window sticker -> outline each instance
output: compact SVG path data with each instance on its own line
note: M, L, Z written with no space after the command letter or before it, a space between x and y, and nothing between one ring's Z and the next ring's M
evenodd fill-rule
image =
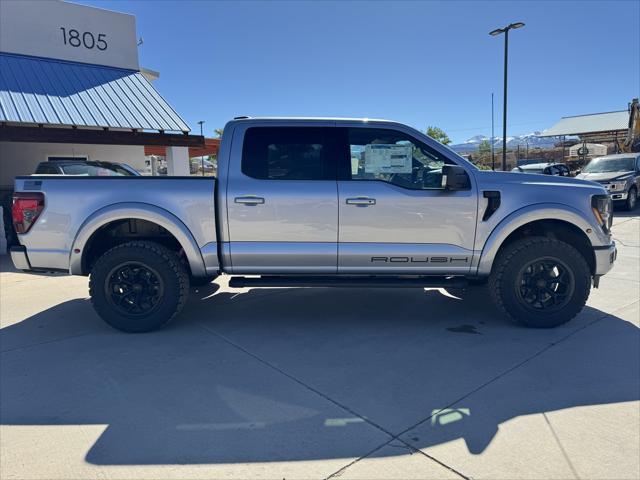
M364 154L365 160L365 173L412 173L412 145L382 144L370 144L366 145Z

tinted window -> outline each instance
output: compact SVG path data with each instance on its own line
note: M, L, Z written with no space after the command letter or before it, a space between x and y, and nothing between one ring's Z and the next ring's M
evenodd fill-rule
M335 168L331 166L328 142L327 128L303 127L252 127L245 132L241 168L244 174L257 179L280 180L322 180L335 179Z
M75 165L64 165L62 169L65 175L92 176L127 176L131 174L120 168L121 171L115 171L110 169L87 164L77 164Z
M398 131L388 129L350 128L348 132L348 141L350 149L351 165L351 180L379 180L410 189L425 189L442 188L442 166L446 163L452 163L441 154L416 139Z
M37 169L36 174L59 174L59 172L56 166L52 165L40 164Z

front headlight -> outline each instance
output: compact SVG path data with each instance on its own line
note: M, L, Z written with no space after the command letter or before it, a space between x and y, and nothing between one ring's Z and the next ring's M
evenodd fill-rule
M612 190L624 190L626 186L626 181L619 181L617 182L611 182L610 185Z
M613 218L613 214L612 201L610 195L594 195L591 202L592 210L596 218L604 231L608 233L611 227Z

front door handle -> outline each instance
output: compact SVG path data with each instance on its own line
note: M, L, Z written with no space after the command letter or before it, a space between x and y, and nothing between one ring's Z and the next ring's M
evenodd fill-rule
M355 198L347 198L346 200L346 204L352 205L363 206L375 205L377 201L373 198L367 197L357 197Z
M263 204L265 203L265 199L261 197L253 196L243 196L241 197L235 197L234 200L235 203L247 205L254 205Z

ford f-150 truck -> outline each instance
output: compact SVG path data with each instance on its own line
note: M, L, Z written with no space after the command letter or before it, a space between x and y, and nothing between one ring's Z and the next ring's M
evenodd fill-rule
M577 176L577 178L597 182L603 185L609 193L615 205L620 203L628 212L633 210L637 207L638 193L640 190L640 153L624 153L604 156L592 159L582 170Z
M322 286L463 288L467 284L485 283L497 304L507 316L532 327L553 327L571 319L584 307L592 285L597 287L600 277L610 270L616 258L616 247L611 237L612 207L609 194L600 184L570 178L479 170L460 156L417 130L391 121L347 119L237 118L226 124L218 156L218 178L83 177L17 176L12 214L20 245L10 249L15 267L27 271L59 271L88 276L90 296L97 313L114 328L129 332L146 332L163 326L181 311L192 285L210 281L219 274L231 275L230 287Z

